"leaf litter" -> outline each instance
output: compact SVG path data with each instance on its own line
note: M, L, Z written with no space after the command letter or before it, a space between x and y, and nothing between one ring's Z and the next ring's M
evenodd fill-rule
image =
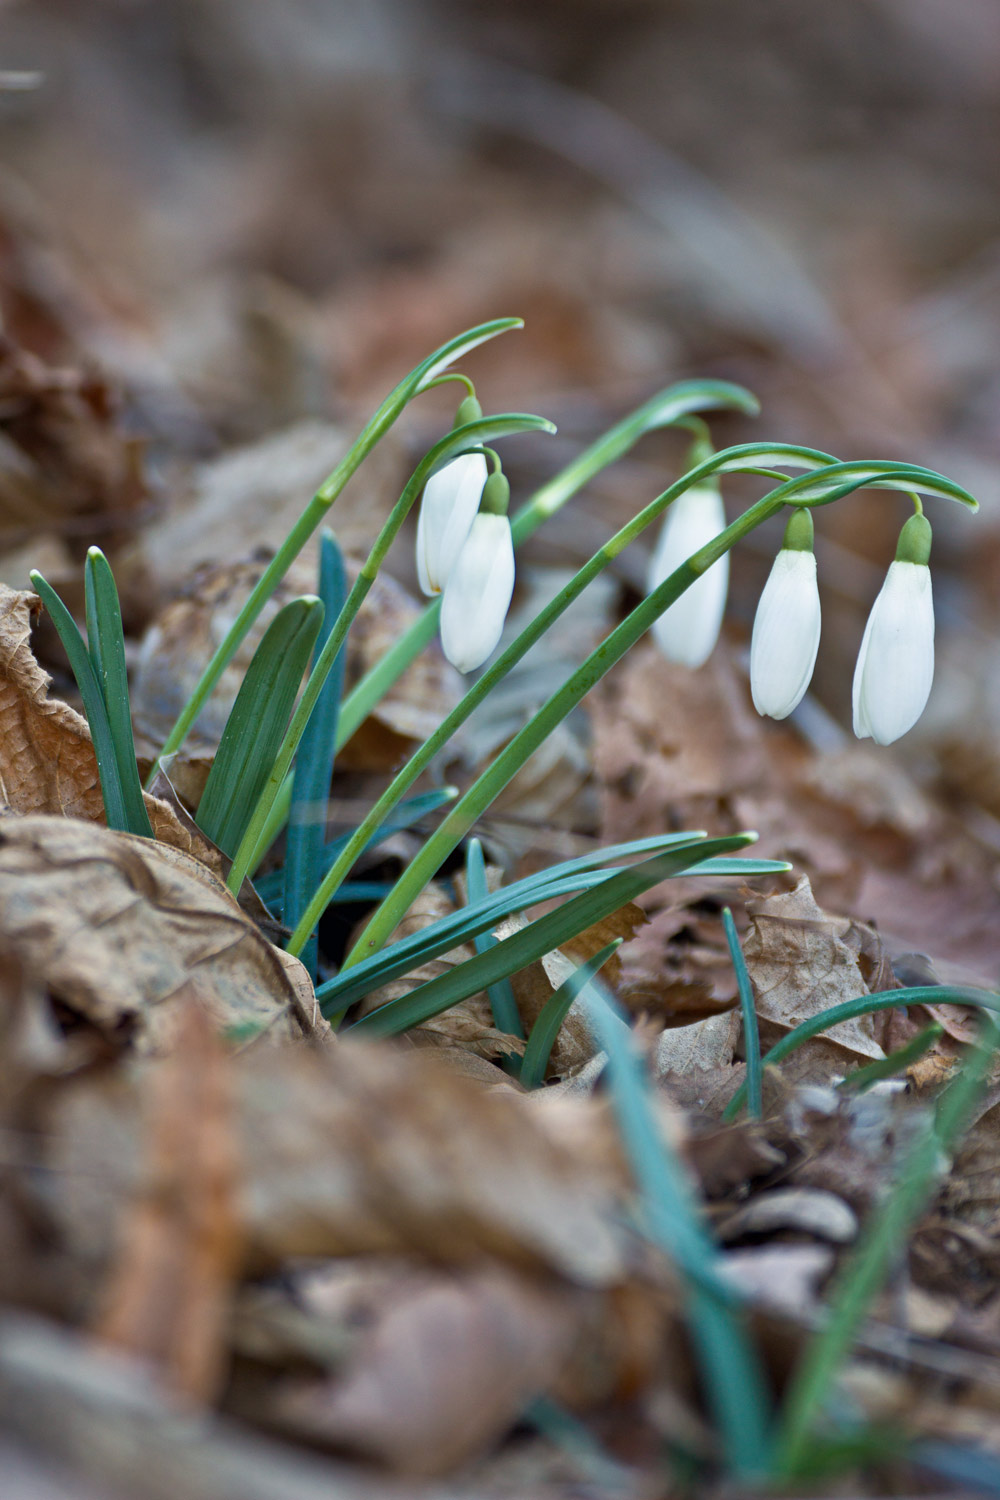
M307 976L279 954L258 903L225 892L226 865L191 820L234 681L218 695L202 739L147 799L157 843L107 832L87 725L63 698L64 667L32 595L5 588L0 603L0 1064L4 1191L0 1203L0 1422L6 1434L105 1486L140 1496L387 1494L602 1493L601 1469L537 1433L539 1396L560 1404L615 1459L635 1494L659 1492L663 1443L711 1458L713 1439L691 1374L677 1274L637 1232L630 1172L608 1112L604 1060L576 1006L557 1041L546 1088L527 1096L494 1064L513 1044L495 1031L485 996L472 997L397 1048L335 1041L317 1020ZM795 862L796 878L750 894L724 881L672 881L609 922L625 946L604 971L656 1081L660 1128L681 1154L719 1240L726 1274L746 1293L777 1388L822 1312L824 1291L855 1228L876 1214L905 1142L972 1030L967 1013L938 1007L841 1025L766 1073L762 1121L721 1121L745 1071L735 988L717 916L724 901L736 906L766 1045L831 1003L929 975L994 985L997 976L996 783L990 670L984 665L948 725L930 718L921 743L935 770L762 724L751 714L739 654L726 644L702 674L685 674L640 648L491 813L484 831L512 879L539 849L564 855L664 828L760 829L763 852ZM599 261L631 243L604 206L578 205L584 232L480 162L495 198L481 225L458 234L446 253L351 276L329 302L291 289L299 193L275 183L269 279L204 281L197 308L157 305L163 253L137 211L89 227L102 259L132 253L131 291L149 317L131 327L58 256L22 197L0 183L4 280L15 293L0 355L0 547L11 586L34 564L73 588L81 539L101 538L122 580L130 648L167 669L159 681L138 672L137 723L152 743L276 537L338 455L354 419L326 421L329 365L348 397L380 393L407 354L488 301L533 312L524 353L504 349L498 380L515 390L561 388L572 426L584 388L658 378L665 361L694 367L719 336L651 325L647 305L663 295L642 254L626 254L630 297L595 316L590 306ZM908 1417L926 1436L990 1443L997 1403L997 1106L995 1081L845 1370L842 1388L870 1418ZM357 801L456 700L457 681L430 652L356 734L332 788L331 811ZM600 485L535 548L539 592L647 488L663 465ZM381 582L350 641L354 681L417 614L404 576ZM390 446L336 515L341 539L360 552L413 455ZM933 1014L947 1033L898 1090L842 1091L839 1079L904 1044ZM860 420L830 413L801 369L789 396L760 352L740 354L793 423L805 409L818 427ZM567 946L514 979L525 1026L586 950ZM508 702L436 772L463 781L517 724L520 701ZM122 396L147 429L186 460L164 468L172 504L157 507L158 474L122 420ZM447 886L431 886L405 921L416 926L455 907ZM515 687L531 699L560 667L555 645ZM933 400L896 359L921 427ZM583 625L600 636L618 609L611 589ZM386 845L384 868L394 875L407 844ZM533 258L561 269L539 291ZM313 587L309 554L292 588ZM92 366L97 347L122 387ZM456 951L407 983L462 960Z

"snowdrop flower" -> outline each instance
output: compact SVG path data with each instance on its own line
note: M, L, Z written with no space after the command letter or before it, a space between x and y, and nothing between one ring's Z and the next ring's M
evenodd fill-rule
M930 569L931 527L920 512L907 521L901 531L895 558L869 616L858 657L853 684L854 733L860 738L872 737L876 743L888 745L906 733L921 715L931 690L934 666L934 620Z
M659 616L652 626L653 638L666 658L691 668L700 667L709 657L718 639L728 590L729 562L727 553L714 564ZM726 523L722 499L717 483L708 480L684 492L669 508L649 569L648 591L652 592L680 565L723 530Z
M441 644L447 659L462 672L467 674L482 665L493 652L501 636L514 588L514 559L510 525L506 513L510 486L501 472L490 475L483 492L482 506L449 573L443 596L440 620Z
M488 473L487 457L481 453L461 454L430 476L424 488L417 529L416 564L420 588L425 595L433 596L441 592L458 555L468 537L477 513ZM459 406L455 425L460 426L481 416L481 408L473 396Z
M787 717L802 699L811 680L820 638L821 616L813 542L813 521L808 509L796 509L789 520L782 545L763 590L754 621L750 657L750 679L753 702L758 713L780 719Z

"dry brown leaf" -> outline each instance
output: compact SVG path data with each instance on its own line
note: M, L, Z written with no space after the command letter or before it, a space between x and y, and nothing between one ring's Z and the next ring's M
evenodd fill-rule
M145 496L138 442L116 431L115 398L107 384L96 374L53 368L26 349L18 348L9 336L0 333L0 427L7 451L0 472L0 544L9 545L36 531L76 530L81 518L114 514L120 527Z
M32 615L41 608L36 595L10 589L0 583L0 810L23 814L53 814L104 824L105 813L95 752L86 720L63 702L48 697L51 680L37 663L30 645ZM224 881L225 871L220 854L195 825L159 796L143 794L155 839L203 861Z
M66 704L48 698L50 679L36 663L30 644L31 614L41 608L36 596L0 585L0 796L4 810L22 813L47 813L104 822L104 810L95 755L86 721Z
M656 1077L666 1079L681 1075L718 1068L724 1068L733 1063L742 1028L739 1011L730 1011L721 1015L710 1017L688 1026L668 1028L657 1037L654 1055L654 1072Z
M869 972L883 979L885 966L872 957L878 941L870 929L863 939L858 936L859 924L823 912L815 902L807 877L803 877L793 891L747 901L751 927L743 948L756 999L762 1045L767 1048L797 1025L838 1004L870 993L862 968L862 950ZM879 1059L886 1055L877 1038L876 1022L870 1015L838 1024L798 1049L784 1067L792 1076L828 1079L833 1072L842 1072L848 1063Z
M167 1385L195 1401L207 1402L217 1395L225 1367L227 1320L234 1271L242 1261L236 1205L238 1171L235 1157L230 1075L224 1064L224 1053L204 1005L191 998L180 1008L173 1048L161 1066L152 1072L146 1106L144 1160L136 1196L123 1210L118 1250L105 1293L105 1304L93 1330L98 1338L151 1362Z
M173 848L71 819L29 817L0 820L0 930L19 956L28 982L42 986L67 1024L84 1025L108 1044L146 1050L164 1045L172 1032L178 1003L196 987L218 1024L291 1037L314 1025L277 954L206 866Z
M189 854L207 866L219 881L226 882L232 867L233 860L204 834L183 804L174 787L166 769L160 765L146 798L154 833L158 840ZM273 943L278 944L287 934L287 929L273 917L247 876L243 882L238 898L239 905L245 913Z
M333 1049L252 1049L231 1060L239 1155L246 1168L239 1199L248 1273L280 1267L288 1258L400 1253L447 1265L473 1265L492 1260L529 1270L548 1270L582 1286L609 1286L624 1280L635 1247L621 1213L628 1182L609 1149L602 1156L589 1149L593 1131L582 1132L582 1145L525 1096L504 1090L488 1091L411 1051L345 1042ZM78 1266L86 1268L85 1284L91 1284L113 1252L117 1218L141 1177L142 1163L136 1124L155 1059L133 1074L104 1084L84 1079L54 1095L36 1149L64 1187L49 1208ZM607 1132L614 1131L597 1104L588 1107Z
M308 1441L329 1444L375 1459L401 1472L419 1475L443 1474L483 1452L519 1418L528 1400L551 1387L571 1349L577 1317L572 1297L550 1285L540 1285L495 1266L446 1276L411 1273L385 1294L346 1368L330 1381L284 1381L268 1396L268 1418Z

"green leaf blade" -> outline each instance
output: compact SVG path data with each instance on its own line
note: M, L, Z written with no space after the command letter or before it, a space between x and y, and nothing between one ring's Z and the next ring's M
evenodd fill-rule
M111 567L100 548L92 547L88 552L85 567L85 599L89 654L104 702L128 831L151 840L154 836L145 805L138 771L131 718L130 701L120 603Z
M228 719L198 810L197 824L226 854L234 855L273 765L298 689L322 621L323 605L316 596L304 596L285 605L273 619L255 652Z

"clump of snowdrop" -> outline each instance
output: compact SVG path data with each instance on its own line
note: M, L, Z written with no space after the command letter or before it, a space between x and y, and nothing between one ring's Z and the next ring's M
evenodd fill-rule
M934 673L934 615L930 572L931 526L920 512L907 521L901 531L894 560L871 611L860 648L853 683L854 733L860 738L870 737L878 743L887 746L907 732L920 718L929 696Z
M430 476L424 488L417 528L416 559L418 579L422 592L429 597L440 594L475 521L488 475L487 459L481 451L459 455ZM469 396L459 406L454 426L459 427L482 417L482 409L475 396Z
M812 676L821 634L821 614L813 540L813 520L807 509L795 509L787 525L782 547L778 553L759 602L753 626L750 657L750 679L753 702L758 713L778 719L785 719L803 698Z
M692 669L704 665L714 648L720 632L728 592L729 562L728 553L717 561L659 616L652 626L652 634L661 652L667 659ZM647 587L651 593L695 553L718 536L727 523L718 483L713 479L693 486L677 498L669 508L650 564Z
M440 620L441 645L446 656L462 673L469 673L484 663L494 651L502 633L513 592L515 575L513 547L508 515L509 483L499 470L487 478L478 511L451 567L444 588Z

